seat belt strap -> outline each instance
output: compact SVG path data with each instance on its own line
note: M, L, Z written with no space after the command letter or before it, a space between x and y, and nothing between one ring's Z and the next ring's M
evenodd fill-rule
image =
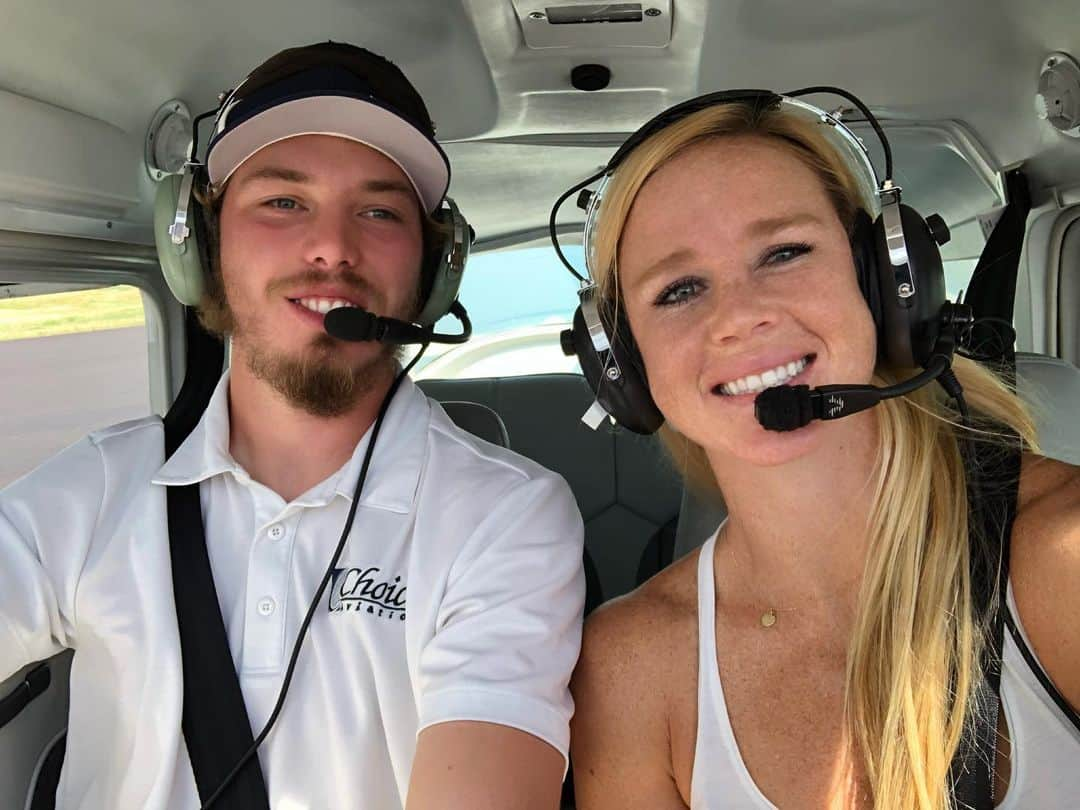
M173 582L181 649L184 686L182 728L200 798L204 802L217 789L254 741L242 693L229 647L206 547L198 483L168 487L167 500ZM259 760L256 755L249 760L213 807L240 810L269 810L270 805Z
M1019 168L1004 174L1007 204L986 243L971 277L963 302L971 306L975 318L998 318L1011 324L1014 312L1016 284L1028 216L1031 208L1031 199L1026 177ZM985 322L974 325L968 347L978 354L999 355L1004 346L1011 344L1014 336L1000 324Z
M181 651L184 690L182 714L182 729L200 799L205 802L254 742L252 730L232 657L208 556L198 483L167 487L167 512L173 587ZM202 417L224 366L224 344L202 328L193 309L186 310L187 369L183 386L164 420L166 459L174 453ZM269 810L269 801L258 756L253 756L214 805L215 810Z

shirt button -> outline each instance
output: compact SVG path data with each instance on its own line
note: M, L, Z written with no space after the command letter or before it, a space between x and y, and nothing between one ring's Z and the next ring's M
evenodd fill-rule
M275 524L269 528L268 533L269 537L276 540L282 538L285 532L283 527L279 524Z
M263 616L270 616L274 611L276 607L275 601L269 597L265 597L260 599L257 605L258 612Z

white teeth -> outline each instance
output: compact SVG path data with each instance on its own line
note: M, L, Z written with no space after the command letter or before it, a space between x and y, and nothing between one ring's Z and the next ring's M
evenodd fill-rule
M751 393L756 393L767 388L782 384L803 371L809 363L806 357L777 367L773 369L764 370L758 374L749 374L742 378L722 384L719 389L724 395L733 395Z
M355 305L340 299L314 298L302 298L300 299L292 299L297 303L310 310L321 314L325 314L334 309L345 307L351 307L355 308Z

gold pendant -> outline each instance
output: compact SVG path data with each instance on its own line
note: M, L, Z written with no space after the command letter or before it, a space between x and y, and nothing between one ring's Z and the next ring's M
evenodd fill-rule
M771 608L761 615L760 621L762 626L767 628L775 625L777 618L775 609Z

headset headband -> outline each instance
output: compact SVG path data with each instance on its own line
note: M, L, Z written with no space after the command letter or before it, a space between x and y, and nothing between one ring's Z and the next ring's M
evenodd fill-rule
M584 284L589 284L593 274L589 265L593 230L604 194L615 171L634 150L654 134L680 120L709 107L734 103L754 103L761 109L786 107L827 127L829 138L847 164L854 169L866 202L871 206L870 215L875 218L880 209L892 209L899 204L899 188L894 185L892 177L892 153L887 139L877 120L866 106L855 96L839 88L824 86L813 86L781 94L772 91L751 89L720 91L699 96L677 104L661 112L645 123L626 140L602 169L569 189L559 197L552 209L549 221L550 236L558 257L571 273ZM862 141L838 116L803 101L798 97L826 93L841 96L855 106L874 130L882 145L885 163L884 179L879 180L878 174ZM561 250L556 227L557 214L564 202L576 192L581 192L577 204L586 210L583 238L586 267L590 278L583 277L569 262ZM582 191L599 180L601 184L594 192ZM902 230L897 247L897 259L902 248Z

